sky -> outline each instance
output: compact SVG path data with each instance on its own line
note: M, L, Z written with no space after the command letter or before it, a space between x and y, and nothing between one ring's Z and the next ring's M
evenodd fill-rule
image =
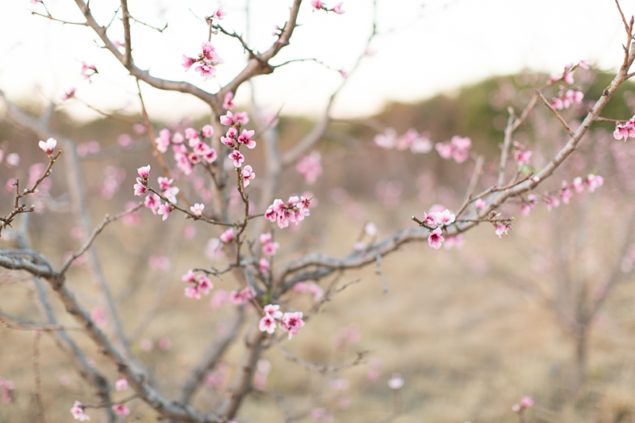
M334 108L334 116L345 118L372 114L391 101L414 102L493 75L507 74L527 69L556 73L566 65L584 59L603 69L615 69L621 60L622 26L613 0L377 0L379 36L374 40L362 65L349 79ZM119 110L134 112L139 110L134 81L111 55L101 47L93 33L85 27L65 25L32 15L32 11L45 12L41 5L33 5L30 0L3 0L0 9L0 87L12 100L59 101L67 88L76 87L78 100L67 101L59 106L80 119L95 118L95 113L83 103L108 111ZM131 14L142 21L158 26L169 25L163 34L136 23L132 29L133 47L136 63L156 76L189 81L213 92L241 69L245 57L236 41L216 34L212 40L222 60L215 78L205 81L192 71L186 72L181 65L182 54L195 55L208 33L201 17L211 14L220 4L227 13L222 26L246 35L255 50L264 50L273 40L274 27L285 22L291 0L251 0L248 21L244 0L128 0ZM272 63L301 58L317 58L331 68L308 62L294 63L278 69L271 75L255 78L255 88L259 102L273 112L281 110L283 114L316 115L321 112L327 99L342 77L336 70L348 70L364 48L371 26L373 11L371 0L344 0L344 15L312 11L308 1L302 7L299 27L290 45ZM201 102L184 95L143 88L151 117L169 121L204 114L207 109ZM55 17L71 21L83 20L73 0L43 0ZM93 9L100 22L106 25L119 5L119 0L92 1ZM79 74L82 61L96 65L100 72L91 83L84 81ZM121 21L115 18L109 33L113 40L123 40ZM635 0L622 0L625 13L635 14ZM238 94L238 102L247 102L249 88L245 87ZM336 0L324 0L328 6Z

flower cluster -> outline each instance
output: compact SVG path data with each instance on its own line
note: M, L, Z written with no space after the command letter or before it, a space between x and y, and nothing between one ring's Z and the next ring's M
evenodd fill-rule
M544 200L547 205L547 208L550 210L559 206L561 202L568 205L574 193L582 193L586 190L591 193L592 193L603 185L604 181L603 177L598 175L590 174L585 178L577 177L570 183L563 181L560 190L556 193L550 193L546 194Z
M209 294L213 286L212 282L206 276L202 275L197 275L193 270L189 270L182 278L182 281L189 285L185 288L185 296L189 298L195 299L199 299L203 296Z
M341 2L337 3L335 6L331 7L326 6L326 4L321 0L311 0L311 7L312 5L314 11L320 11L322 10L326 12L332 12L336 14L342 14L345 12L342 8L343 3Z
M279 305L270 304L264 307L264 314L259 323L259 330L269 334L273 334L278 326L288 333L288 338L290 339L298 333L300 328L304 327L303 312L290 312L282 313Z
M623 140L625 141L629 139L635 139L635 114L629 121L622 123L618 123L613 133L614 138L617 140Z
M228 110L226 114L220 117L220 123L225 126L229 127L224 136L221 137L221 143L232 150L229 154L229 158L234 166L237 170L240 182L245 189L255 177L256 175L251 165L243 165L245 161L245 157L239 149L244 146L249 149L253 149L257 146L254 138L255 130L244 129L243 126L249 122L247 114L243 112L234 113ZM229 97L225 96L224 107L229 108L233 107L232 101L233 97L228 92Z
M434 147L442 159L452 159L458 163L464 163L468 158L472 142L470 138L468 137L453 136L449 142L437 143Z
M39 141L38 145L40 149L50 156L52 155L57 145L57 141L52 138L50 138L46 141Z
M221 62L213 46L210 42L207 41L202 44L201 50L196 58L183 55L183 59L182 64L186 71L190 69L195 64L195 70L198 71L203 78L208 78L213 77L216 71L216 66Z
M399 151L409 150L413 153L424 154L430 152L432 149L432 141L425 135L420 133L414 129L410 129L402 135L398 137L396 132L390 128L383 133L376 135L373 142L378 146L385 149L395 149Z
M161 195L168 201L162 202L160 196L154 193L150 193L145 197L144 206L152 211L153 214L161 216L163 221L166 220L177 202L177 196L180 190L176 187L172 187L173 179L162 177L158 177L157 179ZM148 181L150 169L150 164L137 169L138 175L134 188L134 192L136 196L141 196L145 194L149 191L148 186Z
M147 193L148 189L147 187L149 175L151 169L151 165L146 165L138 168L137 171L138 177L136 178L136 182L133 186L134 196L142 196Z
M559 94L560 95L552 99L551 104L552 107L557 110L563 110L568 108L575 104L580 104L585 96L581 91L573 89L566 89L568 90L561 89Z
M83 421L87 421L91 419L89 416L85 414L85 408L81 402L77 401L75 401L70 411L71 414L75 420Z
M455 222L455 215L447 209L437 205L432 207L428 213L424 213L424 217L420 220L421 225L431 230L428 236L428 244L431 248L438 249L442 247L445 240L442 229Z
M322 174L321 157L320 152L315 151L310 154L304 157L298 162L296 166L296 170L305 178L305 182L310 185L316 182L317 178Z
M297 225L306 217L310 215L310 208L312 200L310 196L304 195L302 196L291 196L286 203L279 199L275 199L273 203L266 209L264 216L268 221L275 222L282 229L288 227L290 223Z
M275 242L271 233L265 233L260 235L260 242L262 250L262 255L270 257L276 254L279 247L279 243Z
M193 128L186 128L182 133L177 131L173 134L166 128L162 129L155 141L157 150L162 153L166 153L169 147L172 146L172 151L177 167L186 175L190 175L195 165L200 163L209 164L214 163L217 159L218 154L215 149L204 140L213 137L214 131L211 125L205 125L199 132Z

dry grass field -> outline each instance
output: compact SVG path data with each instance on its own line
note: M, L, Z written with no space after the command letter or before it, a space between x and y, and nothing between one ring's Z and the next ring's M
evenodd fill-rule
M550 275L528 251L528 246L548 257L548 237L536 236L536 229L553 218L540 211L521 219L507 238L499 241L491 228L483 226L469 235L462 250L434 251L423 245L408 245L382 262L383 279L371 268L343 275L341 283L355 282L332 299L310 321L294 342L281 344L281 348L304 361L334 366L350 362L358 351L368 352L363 363L334 374L319 374L285 358L285 353L276 347L264 354L273 366L264 392L258 393L240 415L240 422L285 422L285 411L303 422L316 421L302 413L316 406L328 409L336 422L488 422L517 422L511 406L527 393L537 402L527 415L529 422L635 422L635 311L632 306L635 295L635 284L626 283L618 288L605 306L592 331L587 383L575 394L569 390L573 360L573 342L559 327L554 315L536 297L515 286L514 274L530 279L548 290ZM152 239L152 225L131 229L117 223L97 245L129 334L135 334L134 352L150 367L160 387L178 386L209 341L221 330L232 306L213 309L208 299L195 302L184 297L179 279L184 270L200 261L204 235L199 233L195 243L181 243L183 226L175 225L153 249L172 258L171 270L162 273L134 262L144 239ZM0 327L0 377L15 382L14 402L0 406L0 422L37 421L35 393L39 391L47 422L71 421L68 410L75 399L91 404L92 397L48 335ZM322 208L303 232L324 251L343 255L356 239L360 225L342 213ZM6 312L38 320L31 281L1 271L2 307ZM89 306L100 304L91 276L80 269L74 272L71 284ZM128 421L150 422L155 420L152 411L135 401ZM53 256L61 241L53 233L38 238L44 250ZM196 402L201 408L220 400L214 389L206 386ZM406 382L399 392L390 391L386 382L393 373L401 374ZM230 375L239 357L233 351L225 362ZM381 222L386 212L368 205L369 214ZM395 219L403 219L411 208L405 205L393 213ZM80 332L70 332L82 345L91 346L90 341ZM337 345L345 331L353 334L348 345ZM311 300L295 300L298 309L310 309ZM217 289L231 289L231 279L217 282ZM369 369L379 369L379 379L369 380ZM75 324L66 317L63 324L71 327ZM93 410L93 420L100 421L99 413ZM148 352L148 340L155 344ZM112 380L117 376L110 368Z

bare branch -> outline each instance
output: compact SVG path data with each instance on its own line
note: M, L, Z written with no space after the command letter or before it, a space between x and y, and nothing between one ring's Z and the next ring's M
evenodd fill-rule
M540 98L543 102L556 117L558 120L562 125L567 132L568 136L574 136L574 133L568 124L562 116L549 102L540 91L537 91L538 94Z
M75 0L76 4L86 19L86 25L92 29L101 40L108 51L127 68L131 75L158 89L164 90L181 92L190 94L198 98L210 106L217 115L221 113L220 103L217 96L206 91L188 82L168 80L153 76L147 71L139 68L133 63L127 63L125 54L122 54L114 43L107 35L107 28L99 24L96 20L90 9L89 4L81 0Z
M132 48L130 26L130 21L127 0L121 0L121 4L122 18L124 30L125 56L124 66L128 67L133 66L132 55Z
M100 225L94 229L92 233L79 250L72 254L62 266L59 272L60 275L64 275L76 259L80 257L90 248L97 237L105 228L109 224L137 211L142 207L142 204L137 204L136 206L113 216L106 215Z
M201 359L191 372L183 386L181 392L180 401L184 404L189 404L194 397L204 381L205 376L214 369L228 348L237 337L245 320L245 313L242 306L236 313L225 333L214 339Z

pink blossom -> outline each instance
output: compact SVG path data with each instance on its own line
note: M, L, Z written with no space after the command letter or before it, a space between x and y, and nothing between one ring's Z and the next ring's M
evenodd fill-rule
M572 187L573 187L575 192L577 193L581 193L584 192L585 186L585 185L581 177L575 177L572 183Z
M484 209L485 209L486 205L487 205L485 201L484 200L479 198L474 202L476 210L480 211Z
M115 389L118 391L124 391L128 389L129 387L128 382L126 378L121 377L116 381L115 385Z
M534 402L532 398L528 396L523 396L520 403L521 407L526 408L531 408L534 404Z
M254 298L254 294L250 287L246 287L240 291L232 291L231 298L232 302L236 305L242 305L247 303Z
M310 215L311 200L312 200L310 196L304 196L300 197L294 196L290 196L287 203L286 203L279 199L275 199L273 203L266 209L264 216L267 220L277 223L281 229L288 227L291 224L297 225L306 217Z
M444 237L442 235L442 231L439 227L431 231L428 237L428 244L431 248L438 249L442 246L444 241Z
M233 228L229 228L223 232L220 236L219 238L222 242L226 244L230 243L234 240L235 236L235 233Z
M551 104L552 107L557 110L562 110L567 109L573 105L581 103L583 99L584 95L581 91L569 89L567 90L561 90L559 96L552 99Z
M510 228L511 227L507 224L499 222L498 222L494 224L495 228L495 231L496 235L501 239L503 235L507 235Z
M220 6L213 14L212 16L219 20L222 20L226 15L226 13Z
M140 178L145 179L147 180L149 177L149 175L151 168L150 164L145 166L140 167L137 169L137 173Z
M160 198L159 196L153 193L147 195L144 200L144 206L152 211L153 214L157 214L158 210L158 206L159 207L161 203Z
M140 196L144 195L147 191L147 187L143 182L139 182L139 180L137 177L137 181L133 186L133 192L135 196Z
M625 141L631 138L635 140L635 115L630 120L624 123L620 124L620 123L616 124L616 127L613 135L616 140L623 140Z
M92 79L91 79L94 75L98 73L96 66L91 64L87 64L86 62L82 62L81 70L81 74L84 78L90 82L92 82Z
M38 145L40 149L44 151L48 156L52 155L52 154L55 149L57 145L57 140L53 139L54 138L50 138L46 141L39 141Z
M12 381L0 378L0 398L4 404L8 404L12 403L13 399L12 397L12 393L15 389L15 385Z
M223 104L223 108L226 110L232 110L235 108L234 97L233 93L231 92L227 92L224 97Z
M198 140L199 138L199 133L193 128L189 127L185 129L184 134L186 139L191 141L194 140ZM191 142L189 146L193 146Z
M269 304L265 306L263 310L264 310L265 316L269 316L273 318L274 319L278 319L282 318L283 314L280 310L280 305Z
M239 168L241 167L244 162L245 158L243 154L238 150L233 150L230 154L229 156L233 163L234 167Z
M209 278L204 275L199 275L195 274L193 270L189 270L186 274L182 276L181 280L189 285L185 289L185 296L189 298L196 299L200 299L203 295L207 295L213 289L213 285Z
M202 127L201 132L205 138L210 138L213 136L214 132L214 130L212 126L208 124Z
M264 244L262 247L262 251L263 255L268 256L270 257L275 255L279 247L279 243L275 242L269 242L271 243Z
M533 399L528 396L523 396L519 404L514 404L512 407L512 411L516 413L521 414L526 410L532 407L533 407L534 403Z
M462 163L466 161L469 156L469 152L471 147L471 139L467 137L453 136L449 142L443 143L438 143L434 146L441 158L446 159L452 158L456 163Z
M183 55L182 64L186 71L195 65L195 71L199 72L202 77L207 78L212 77L216 71L216 67L220 62L220 61L212 44L206 41L202 45L201 50L197 58L193 58Z
M272 317L267 315L262 318L258 324L258 328L262 332L266 332L270 335L272 335L276 330L277 325L276 321L277 320Z
M80 401L75 401L72 408L70 410L71 415L72 415L75 420L83 421L87 421L91 419L90 418L89 416L85 414L85 408Z
M589 192L593 193L595 190L603 185L604 181L603 177L598 175L590 174L586 177L586 181L588 188Z
M560 191L560 196L562 203L566 204L570 204L569 203L573 195L573 193L570 187L566 181L562 181L562 185Z
M168 148L170 144L170 132L168 129L164 128L159 131L159 136L155 139L155 143L157 147L157 150L163 153L167 152Z
M296 166L296 170L305 178L305 182L310 185L313 184L322 173L321 156L319 152L315 151L310 154L304 157L298 162Z
M279 247L279 243L273 241L273 237L270 233L260 234L260 242L262 247L262 251L263 255L271 257L276 254Z
M338 3L330 10L333 12L337 14L343 14L344 12L344 10L342 8L343 3L341 2L339 3Z
M124 404L116 404L112 406L112 409L116 415L121 416L128 416L130 413L130 409Z
M560 200L556 197L551 195L547 195L544 200L545 201L547 205L547 209L550 210L554 209L560 206Z
M410 152L417 154L424 154L430 152L432 149L432 143L428 137L418 133L413 130L409 130L403 137L410 135L412 137L410 145Z
M237 141L240 144L244 145L248 148L253 150L256 146L256 142L252 139L254 135L254 131L253 130L249 130L243 129L240 135L238 136Z
M281 325L284 330L288 332L288 338L290 339L298 333L299 331L305 324L303 320L303 312L288 312L283 315L281 322Z
M529 165L532 157L532 152L524 147L520 142L514 142L513 147L514 145L513 155L514 159L519 166L524 166Z
M425 226L429 228L435 228L443 226L447 226L451 224L455 221L455 216L452 212L447 209L437 205L432 207L428 213L424 213L424 216L422 220Z
M313 7L314 11L318 11L323 9L324 7L324 6L321 0L311 0L311 6Z
M76 96L76 89L75 87L71 87L66 90L65 90L63 95L62 97L62 101L66 101Z
M172 210L172 206L168 203L161 203L157 208L157 214L162 217L162 221L168 220L167 219L169 215Z
M185 55L183 55L182 58L182 65L186 71L189 70L196 61L196 59Z
M194 205L190 207L190 211L196 216L201 216L203 211L205 207L204 204L199 203L195 203Z
M234 113L228 110L226 114L220 117L220 123L225 126L233 126L238 124L243 125L248 123L249 119L246 113L242 112Z

